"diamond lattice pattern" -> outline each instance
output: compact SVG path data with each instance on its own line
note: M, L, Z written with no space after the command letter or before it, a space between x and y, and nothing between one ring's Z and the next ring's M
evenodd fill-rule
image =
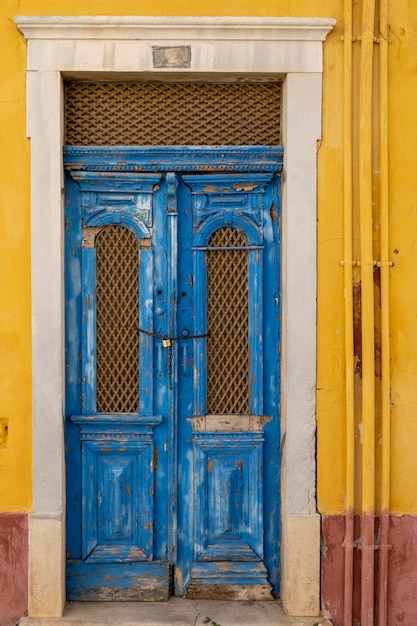
M207 255L207 284L208 346L208 391L207 403L208 412L216 414L249 413L249 360L248 337L249 312L248 287L248 251L243 249L231 250L227 248L247 245L246 235L233 228L225 227L214 232L209 241L209 246L226 248L222 250L208 250Z
M280 113L281 83L129 83L67 82L65 86L65 140L68 145L266 145L280 144Z
M96 236L96 281L97 331L97 412L138 412L138 361L139 355L138 332L139 281L138 274L139 244L133 233L122 226L108 226Z

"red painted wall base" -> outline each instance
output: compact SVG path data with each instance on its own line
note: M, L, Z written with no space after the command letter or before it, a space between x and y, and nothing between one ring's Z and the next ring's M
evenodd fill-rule
M28 600L28 518L27 514L1 513L0 518L0 624L13 624L27 612Z
M417 516L391 516L390 521L390 534L389 541L393 548L389 551L388 582L388 626L416 626L417 622ZM344 540L345 522L344 516L324 516L322 520L322 537L323 541L322 560L322 609L333 621L334 626L343 626L344 561L344 549L342 545ZM354 581L353 626L360 626L360 568L361 552L357 548L354 555ZM355 539L360 538L360 519L358 515L355 520ZM378 550L376 550L376 559L375 580L378 581ZM378 520L376 520L375 535L378 539ZM376 594L375 605L377 614L378 598Z
M393 547L389 552L388 605L388 626L417 626L417 516L392 516L390 520L390 543ZM0 517L0 625L16 623L27 611L28 593L28 516L24 514L12 514L2 513ZM322 525L323 544L322 563L322 607L324 612L331 617L335 626L343 626L344 556L343 546L345 525L345 516L323 516ZM354 589L353 626L360 626L360 565L361 553L356 548L354 558ZM360 518L355 519L355 539L360 537ZM376 551L376 575L378 571L378 551ZM378 523L376 523L376 537L378 537Z

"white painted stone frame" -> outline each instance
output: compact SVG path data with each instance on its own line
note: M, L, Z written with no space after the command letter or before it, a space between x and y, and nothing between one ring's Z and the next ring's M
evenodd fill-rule
M65 488L63 419L64 385L63 184L62 152L63 134L63 75L96 77L103 74L173 79L176 71L153 68L152 45L191 46L191 68L181 71L181 76L214 80L227 76L260 78L284 76L283 101L283 136L284 154L282 236L282 298L283 304L282 349L282 596L286 612L293 615L315 615L319 613L320 566L320 517L316 512L315 481L316 288L316 143L321 136L322 90L322 44L335 22L331 19L190 17L16 17L16 24L28 42L27 71L27 133L31 140L31 189L33 372L33 511L30 520L29 616L61 616L65 599Z

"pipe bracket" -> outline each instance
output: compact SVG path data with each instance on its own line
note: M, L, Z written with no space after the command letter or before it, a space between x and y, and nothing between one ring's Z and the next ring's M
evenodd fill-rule
M358 549L364 552L371 552L375 551L379 549L379 545L375 544L367 546L365 546L361 543L360 545L359 542L357 546L358 548Z
M372 261L367 262L357 261L357 263L356 263L358 266L363 268L372 266L373 267L377 266L377 261L374 260Z

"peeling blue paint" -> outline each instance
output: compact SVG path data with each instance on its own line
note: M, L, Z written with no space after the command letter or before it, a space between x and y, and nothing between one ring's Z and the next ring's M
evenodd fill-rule
M169 596L169 570L173 566L177 595L185 595L190 588L195 598L205 586L259 585L267 594L279 592L279 390L280 290L279 175L282 165L282 149L262 147L240 148L66 148L64 157L67 174L66 231L66 337L67 376L66 385L67 497L70 504L67 531L69 599L164 599ZM227 224L246 234L248 261L250 377L250 415L268 417L261 431L209 432L193 429L194 419L207 414L207 285L206 250L210 234ZM82 247L83 227L100 228L119 223L130 229L140 242L138 335L139 349L139 404L137 414L104 414L96 412L95 323L95 247ZM137 582L149 580L150 586Z

